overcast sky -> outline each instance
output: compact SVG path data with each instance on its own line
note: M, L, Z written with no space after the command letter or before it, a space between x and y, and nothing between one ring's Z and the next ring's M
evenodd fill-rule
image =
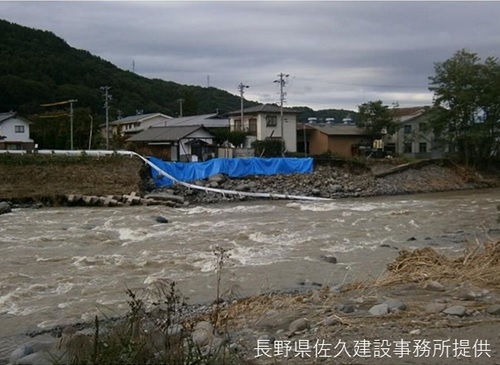
M462 47L483 57L500 55L500 2L377 2L225 1L180 1L126 2L116 1L0 2L0 18L22 25L53 32L73 47L86 50L107 60L119 67L149 78L157 78L183 84L216 87L237 95L239 83L250 86L245 91L245 98L263 103L280 103L279 83L274 82L280 73L287 75L285 106L308 106L316 110L329 108L357 110L359 104L380 99L389 106L396 102L401 106L431 105L433 96L428 90L428 77L434 75L434 63L445 61Z

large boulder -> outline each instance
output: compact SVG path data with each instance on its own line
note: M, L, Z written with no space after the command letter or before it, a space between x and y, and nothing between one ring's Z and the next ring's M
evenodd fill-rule
M11 211L11 207L9 203L4 201L0 201L0 215L6 213L10 213Z

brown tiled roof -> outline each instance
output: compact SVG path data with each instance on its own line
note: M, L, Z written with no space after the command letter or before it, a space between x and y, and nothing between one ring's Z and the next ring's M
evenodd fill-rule
M428 107L424 106L417 106L415 107L397 108L391 109L391 111L393 115L393 117L400 118L400 117L416 115L420 114L428 109Z

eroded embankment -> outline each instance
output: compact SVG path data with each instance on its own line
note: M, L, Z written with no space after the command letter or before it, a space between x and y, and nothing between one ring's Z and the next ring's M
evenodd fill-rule
M222 175L215 175L206 180L192 182L199 186L234 191L328 198L332 199L352 197L396 195L481 188L499 186L500 179L483 179L480 174L453 164L446 160L431 160L408 164L401 164L396 161L372 160L363 163L347 160L328 164L317 160L312 174L275 175L271 176L252 176L242 179L230 179ZM33 155L0 155L0 201L5 200L15 203L42 203L48 206L68 204L67 195L74 194L92 196L118 196L135 192L142 195L154 188L149 175L149 168L139 159L134 157L115 155L96 157L87 156ZM191 189L179 185L156 190L178 198L187 204L202 204L244 200L249 198L238 195L230 195Z
M104 195L117 195L141 191L144 174L149 173L144 168L144 163L136 158L115 155L100 157L81 156L77 157L63 156L31 155L0 155L0 199L18 203L27 202L41 202L48 205L57 205L65 194Z

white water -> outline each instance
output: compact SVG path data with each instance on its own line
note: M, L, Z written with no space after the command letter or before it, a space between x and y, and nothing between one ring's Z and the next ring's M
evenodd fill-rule
M438 249L462 250L464 237L473 242L475 235L483 237L486 228L498 228L496 207L500 202L500 190L491 190L319 202L265 201L173 209L162 207L84 208L52 208L36 210L19 210L0 216L0 338L5 338L37 328L48 328L57 324L91 320L96 316L120 314L127 310L125 289L139 290L159 279L169 279L177 281L182 292L193 302L215 300L215 257L212 247L219 245L229 250L231 256L225 264L223 285L227 288L237 284L245 294L297 286L299 282L316 282L325 285L335 285L347 280L374 278L382 273L386 264L398 254L396 249L379 246L388 245L398 248L424 247L432 242L439 244ZM340 262L336 265L321 261L320 255L334 255ZM154 218L159 215L168 218L169 224L158 224Z

